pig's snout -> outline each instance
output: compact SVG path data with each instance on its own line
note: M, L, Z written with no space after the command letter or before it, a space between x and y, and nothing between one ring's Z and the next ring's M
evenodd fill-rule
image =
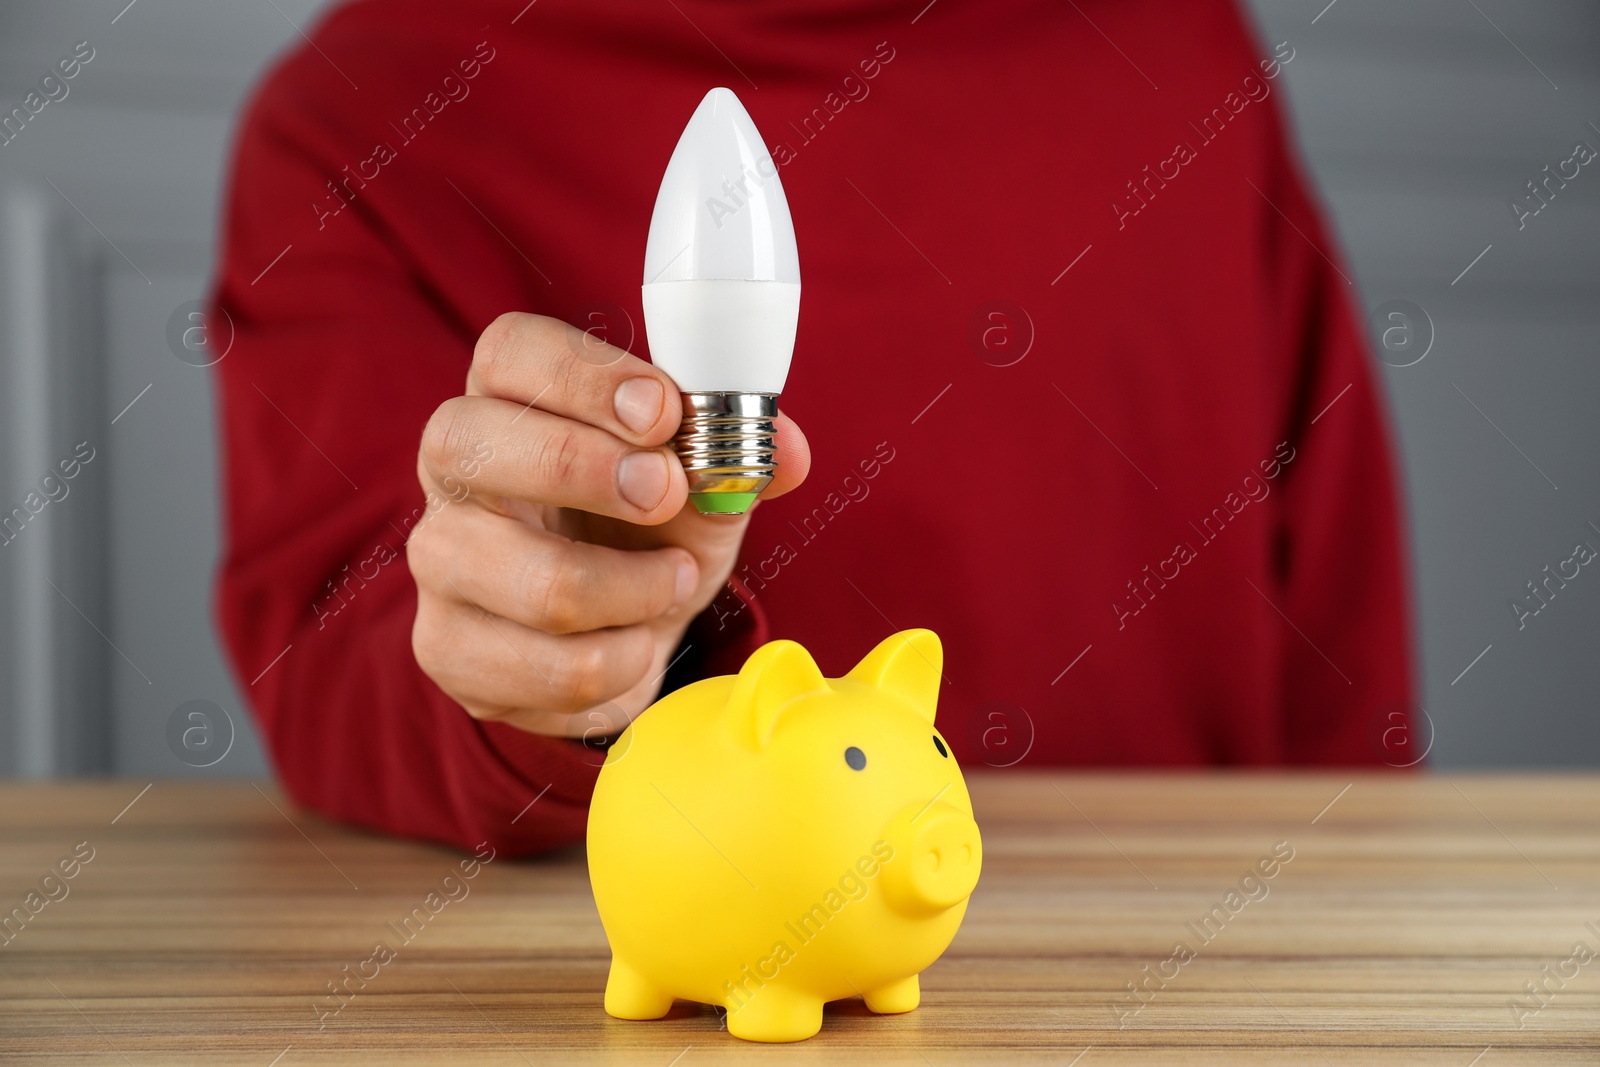
M982 846L978 828L972 817L945 801L910 806L892 819L885 838L895 852L882 866L885 891L892 906L908 914L929 915L945 910L968 898L978 882L982 859Z

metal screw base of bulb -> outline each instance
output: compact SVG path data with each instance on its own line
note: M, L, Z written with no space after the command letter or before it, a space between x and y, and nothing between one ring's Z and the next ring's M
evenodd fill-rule
M673 444L688 477L690 499L698 511L707 514L742 514L749 510L759 493L771 482L776 469L775 440L776 394L725 392L689 392L682 394L684 418Z

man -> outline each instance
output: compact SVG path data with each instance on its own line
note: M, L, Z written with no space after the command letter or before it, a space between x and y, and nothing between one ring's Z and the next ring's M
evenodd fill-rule
M578 839L604 742L667 687L734 669L763 639L794 637L836 675L892 630L924 625L942 634L947 656L939 724L962 759L1001 766L1377 764L1411 694L1407 593L1386 429L1352 306L1356 296L1284 139L1277 93L1295 42L1259 47L1230 3L921 4L679 1L673 4L368 1L337 8L268 78L249 109L237 149L217 303L238 330L234 350L219 366L226 443L228 549L219 596L224 630L284 784L298 801L334 817L414 836L530 852ZM705 517L684 509L686 482L668 447L681 415L675 384L645 362L638 284L653 196L674 142L698 100L717 83L735 88L769 141L796 223L806 290L779 438L780 476L749 518Z

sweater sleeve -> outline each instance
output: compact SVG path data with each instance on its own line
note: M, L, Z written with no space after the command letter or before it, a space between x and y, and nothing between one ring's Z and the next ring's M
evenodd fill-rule
M1260 610L1281 612L1284 634L1281 679L1286 759L1289 763L1411 766L1420 761L1429 740L1426 729L1414 721L1409 575L1393 453L1382 396L1355 303L1360 297L1287 142L1275 96L1263 168L1257 177L1258 229L1267 305L1276 309L1272 341L1294 369L1286 381L1288 402L1282 434L1294 457L1283 466L1272 588L1260 590L1274 602Z
M461 391L478 326L460 320L377 212L357 200L331 222L324 214L325 175L339 173L337 148L307 113L316 100L294 100L292 71L280 70L251 107L236 144L221 260L212 301L212 334L231 329L232 343L216 367L225 486L225 546L216 605L224 641L282 783L296 802L332 818L392 833L469 847L485 841L511 856L554 848L581 838L603 748L477 721L435 685L416 664L410 644L417 592L405 559L405 539L447 501L425 500L415 470L421 429L438 404ZM749 611L732 628L694 624L672 681L731 668L765 633L760 611Z

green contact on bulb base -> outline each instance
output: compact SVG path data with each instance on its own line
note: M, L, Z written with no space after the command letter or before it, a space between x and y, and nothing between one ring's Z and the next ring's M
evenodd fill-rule
M743 514L751 508L758 497L759 493L700 493L690 495L691 501L700 514Z

